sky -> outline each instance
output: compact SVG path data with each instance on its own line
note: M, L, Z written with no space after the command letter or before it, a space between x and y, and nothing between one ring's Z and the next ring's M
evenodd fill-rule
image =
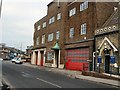
M3 0L2 9L2 16L0 22L0 43L3 42L1 43L6 43L6 46L14 47L19 49L24 50L28 47L27 46L33 45L33 41L34 27L34 23L41 19L42 17L46 16L47 12L47 5L52 1L54 0Z
M34 27L34 23L41 19L43 17L47 14L47 4L48 4L53 0L3 0L2 8L2 12L0 24L0 36L2 36L0 40L0 44L2 41L2 43L6 43L6 46L14 47L19 49L24 50L28 47L27 46L33 45L33 39Z

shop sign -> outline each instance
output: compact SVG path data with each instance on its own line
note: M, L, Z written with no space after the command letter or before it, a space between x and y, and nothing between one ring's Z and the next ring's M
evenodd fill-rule
M102 57L100 56L98 56L98 63L102 63Z
M114 64L115 62L115 56L110 56L110 63Z

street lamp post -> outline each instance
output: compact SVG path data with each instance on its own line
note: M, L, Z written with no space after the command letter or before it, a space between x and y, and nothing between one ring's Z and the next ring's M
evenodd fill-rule
M1 19L1 15L2 7L2 0L1 0L0 7L0 17Z

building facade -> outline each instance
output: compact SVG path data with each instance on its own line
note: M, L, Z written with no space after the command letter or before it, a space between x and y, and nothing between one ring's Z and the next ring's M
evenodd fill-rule
M65 21L66 20L65 17L66 7L66 3L58 2L60 3L54 2L52 2L48 4L48 7L47 16L46 16L37 22L35 24L34 41L33 53L32 58L32 62L30 63L43 66L55 67L62 68L64 67L63 60L64 62L64 53L65 55L64 48L64 39L65 41L64 37ZM53 48L55 44L58 44L60 48L59 50L56 50L58 51L52 49L52 46Z
M119 41L118 43L119 37L118 21L118 8L113 8L115 9L114 11L102 27L95 30L95 37L96 49L96 53L95 68L97 70L100 72L108 73L112 73L116 74L120 73L119 66L120 66L119 59Z
M9 51L6 47L4 43L0 43L0 58L5 59L9 59L8 55L9 57Z
M33 50L32 59L31 63L34 64L43 66L47 66L54 67L70 69L75 70L81 70L85 69L86 70L91 69L93 57L93 53L95 50L94 35L94 31L98 28L102 26L110 15L113 13L114 9L115 3L108 3L102 2L104 3L93 2L89 2L86 0L83 2L54 2L54 1L48 4L48 10L47 15L34 24L36 25L33 26L35 27L34 38L34 45ZM87 68L82 68L85 66Z
M27 46L26 53L25 52L26 56L25 59L26 57L26 62L29 62L27 61L31 62L32 52L33 46L31 45L32 46Z

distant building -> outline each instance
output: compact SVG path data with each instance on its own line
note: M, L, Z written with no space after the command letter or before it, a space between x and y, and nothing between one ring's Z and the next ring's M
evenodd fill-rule
M0 43L0 58L5 59L3 60L8 59L12 59L20 54L22 54L24 53L20 50L16 49L15 48L6 46L6 44L2 43Z
M31 61L32 53L33 46L27 46L26 53L26 61Z
M9 59L8 55L9 57L9 50L6 48L4 43L0 43L0 58L5 59Z

